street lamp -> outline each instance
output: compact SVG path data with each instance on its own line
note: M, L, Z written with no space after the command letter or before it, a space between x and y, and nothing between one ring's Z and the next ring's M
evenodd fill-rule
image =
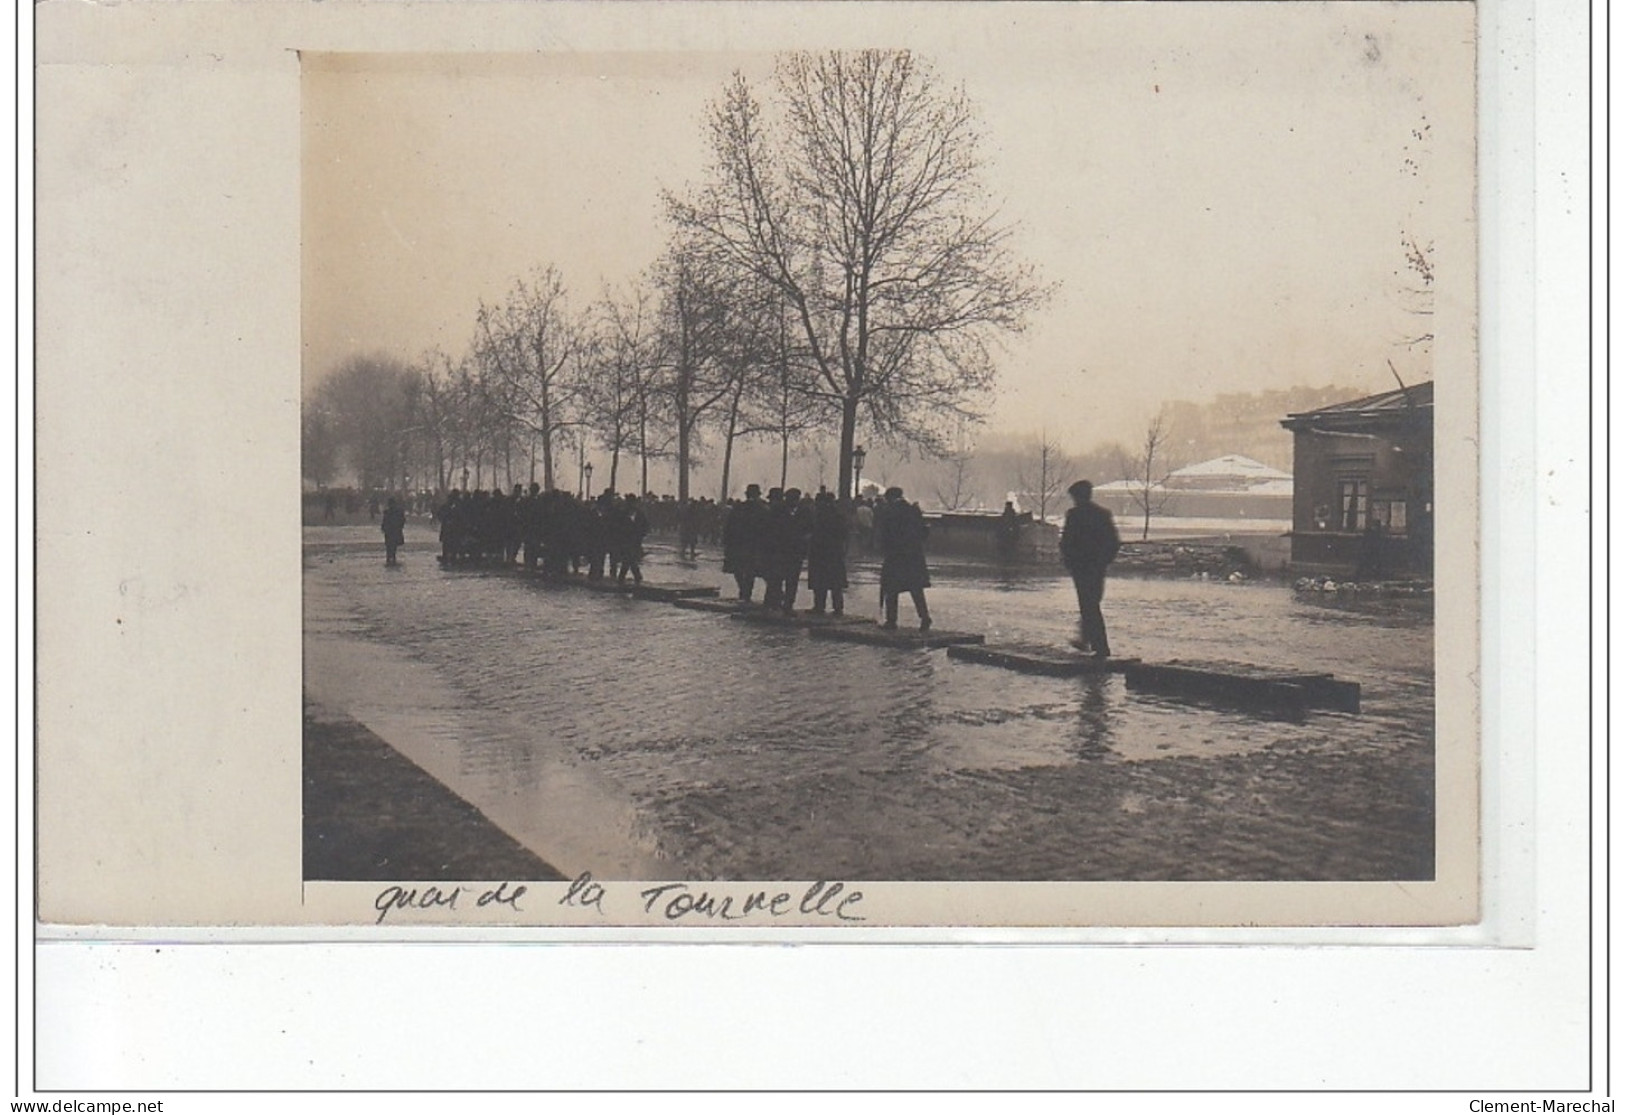
M583 468L585 479L585 495L590 497L592 490L592 480L593 466L590 462L584 464Z
M861 445L854 448L852 455L852 460L854 468L854 498L861 496L861 473L866 457L865 449Z

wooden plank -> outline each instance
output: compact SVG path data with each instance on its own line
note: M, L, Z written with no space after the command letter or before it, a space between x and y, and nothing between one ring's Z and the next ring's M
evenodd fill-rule
M1361 710L1361 688L1360 683L1328 677L1305 677L1296 682L1305 690L1310 706L1354 714L1359 714Z
M718 589L714 586L686 583L660 583L646 581L632 586L631 592L636 598L667 602L687 598L713 598L719 596Z
M1125 658L1100 659L1065 647L1018 643L990 645L955 645L948 647L948 657L959 661L1005 668L1019 672L1046 676L1067 677L1124 672L1131 665L1139 663L1139 659Z
M761 625L803 628L849 626L874 626L872 621L861 617L803 612L797 612L787 615L780 611L762 608L758 606L741 609L734 612L734 618Z
M1300 671L1287 668L1233 663L1176 659L1170 664L1229 675L1298 685L1304 690L1309 707L1359 714L1361 706L1361 687L1359 683L1335 678L1331 673L1319 671Z
M985 640L982 634L934 629L923 632L914 628L884 629L878 625L864 623L860 625L814 626L808 628L812 637L882 646L913 649L933 649L956 645L981 643Z
M669 602L674 606L681 609L723 614L735 614L743 607L750 607L735 600L698 597L675 598Z
M1130 690L1214 703L1253 712L1296 720L1302 720L1308 706L1307 695L1303 687L1294 683L1236 673L1228 673L1170 663L1140 663L1125 669L1125 680Z

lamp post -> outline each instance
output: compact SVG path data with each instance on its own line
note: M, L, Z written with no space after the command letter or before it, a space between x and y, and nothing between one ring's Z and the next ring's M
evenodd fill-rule
M852 454L852 459L854 470L854 482L853 499L858 498L861 494L861 475L866 456L865 449L861 445L854 448Z
M590 497L592 490L592 480L593 466L590 462L583 465L585 480L585 496Z

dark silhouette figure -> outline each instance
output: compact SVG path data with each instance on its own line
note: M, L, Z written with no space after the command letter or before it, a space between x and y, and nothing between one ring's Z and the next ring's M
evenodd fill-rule
M769 509L762 499L759 485L752 484L747 487L745 499L729 511L723 528L724 572L733 574L738 588L738 600L748 603L752 598L756 576L765 574L763 552L767 530Z
M617 510L614 526L614 538L615 550L612 560L612 567L617 584L624 584L628 572L632 575L634 583L641 584L643 579L640 566L644 539L649 530L649 522L635 494L628 493Z
M441 563L449 565L456 561L460 555L465 531L466 511L461 490L453 489L448 495L447 500L436 510L436 517L439 522L439 537L442 546Z
M613 533L617 512L615 492L606 488L587 509L589 513L583 517L585 553L588 563L588 579L594 581L602 580L614 548ZM612 563L610 567L612 575L614 570Z
M886 491L884 500L875 511L875 541L882 554L881 594L885 615L884 629L892 630L897 627L899 595L906 592L912 597L922 632L933 626L923 590L931 584L924 554L924 544L928 529L918 505L905 502L902 488L892 487Z
M1012 501L1006 501L998 526L998 553L1000 560L1007 563L1015 560L1018 550L1023 518L1015 509Z
M689 561L696 560L701 530L702 509L700 503L692 498L682 503L679 512L679 557Z
M1080 480L1067 489L1075 504L1067 513L1060 541L1061 559L1073 578L1080 610L1080 638L1074 644L1102 659L1110 656L1108 637L1100 607L1103 596L1107 568L1119 551L1121 542L1110 512L1092 501L1092 482Z
M397 550L404 542L405 512L398 499L390 497L383 513L381 526L386 549L386 566L393 567L398 565Z
M1374 517L1368 520L1363 532L1359 549L1355 574L1356 580L1381 580L1384 574L1384 533L1383 524Z
M842 616L844 611L844 590L848 585L845 557L848 543L849 527L847 516L831 492L821 491L814 500L807 560L807 584L814 597L813 614L824 614L829 603L835 616Z
M770 494L766 553L768 577L764 605L778 609L787 615L793 612L803 563L806 559L812 525L807 508L802 502L800 489L789 488L775 502Z

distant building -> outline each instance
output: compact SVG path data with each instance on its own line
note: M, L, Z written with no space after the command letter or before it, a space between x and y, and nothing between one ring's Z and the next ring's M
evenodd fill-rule
M1284 523L1292 518L1294 477L1248 457L1232 454L1183 467L1169 474L1164 480L1149 487L1132 480L1120 480L1095 486L1095 499L1120 518L1144 515L1144 501L1149 499L1152 514L1158 517L1232 519Z
M1280 423L1294 434L1294 489L1292 523L1292 566L1299 573L1354 577L1431 576L1433 563L1433 386L1430 382L1288 416Z

